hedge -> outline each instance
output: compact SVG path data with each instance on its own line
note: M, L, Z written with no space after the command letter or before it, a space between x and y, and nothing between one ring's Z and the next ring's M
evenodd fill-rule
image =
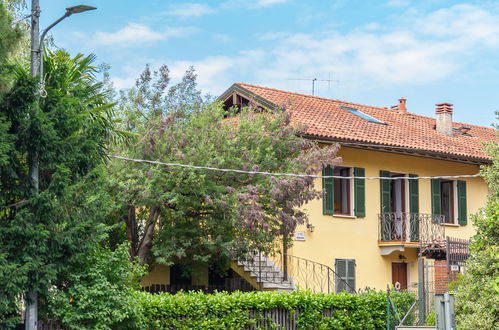
M144 292L137 292L136 300L140 311L143 329L238 329L250 326L257 327L262 325L262 321L269 322L265 319L266 311L274 309L282 309L289 311L289 315L296 320L296 327L300 329L386 329L386 318L387 302L386 293L373 291L355 295L346 293L334 294L315 294L308 292L299 291L289 293L269 292L223 293L207 294L199 292L180 293L173 295L167 293L155 294ZM403 316L414 300L414 295L406 292L392 292L391 296L398 311ZM265 323L265 328L281 328L277 323Z

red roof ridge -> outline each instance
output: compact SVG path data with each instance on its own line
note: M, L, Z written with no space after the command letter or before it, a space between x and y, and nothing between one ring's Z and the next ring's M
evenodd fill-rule
M251 84L240 82L235 82L235 84L244 86L248 86L257 88L261 88L278 92L283 93L319 99L326 101L338 102L347 104L360 106L369 108L373 108L377 110L388 111L393 114L398 113L396 114L415 116L426 118L431 120L436 121L435 117L428 116L410 112L409 111L403 112L396 111L389 108L388 107L367 105L359 103L351 102L338 99L327 98L313 95L294 92L287 91L269 87ZM453 122L453 126L466 125L478 128L490 129L488 130L494 129L494 127L473 124L469 123L461 122Z
M258 88L263 88L268 90L272 90L278 92L289 94L319 99L327 101L331 101L349 104L354 105L382 110L386 110L393 111L393 113L396 113L397 111L392 110L388 108L368 105L352 102L336 99L322 97L308 94L305 94L287 91L274 88L257 85L250 84L239 82L234 83L240 85L244 85ZM407 113L412 114L412 113L407 112Z

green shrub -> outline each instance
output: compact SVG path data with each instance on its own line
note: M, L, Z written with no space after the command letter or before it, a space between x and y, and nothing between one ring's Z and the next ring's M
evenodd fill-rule
M57 318L69 329L138 329L143 328L140 322L141 314L137 304L135 291L138 287L137 278L143 274L143 269L135 263L131 263L128 258L128 251L126 246L121 246L114 251L99 247L82 258L72 263L73 272L67 276L67 283L65 287L52 289L48 297L48 316Z
M426 317L425 327L426 326L435 326L435 311L431 311Z
M369 292L357 295L344 293L336 294L313 294L309 292L298 291L289 293L269 292L229 293L217 293L210 295L199 292L179 293L175 295L164 293L155 295L144 292L136 292L136 300L140 307L145 329L213 329L228 328L233 329L242 328L247 325L255 325L256 319L264 319L264 311L268 309L280 308L288 310L292 315L296 315L297 326L301 329L379 329L386 328L386 292ZM404 292L391 294L400 313L405 313L414 300L414 295ZM257 317L250 317L249 310L255 311ZM279 327L275 324L267 324L265 328Z

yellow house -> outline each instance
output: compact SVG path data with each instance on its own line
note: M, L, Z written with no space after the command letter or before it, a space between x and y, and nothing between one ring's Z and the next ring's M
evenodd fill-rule
M453 106L447 103L437 104L435 118L421 116L407 111L405 98L401 98L398 105L390 108L368 106L241 83L236 83L219 97L226 107L236 106L263 109L285 108L291 112L291 122L305 126L304 136L324 144L340 143L339 155L344 160L340 166L324 169L323 175L330 178L316 179L316 187L324 191L323 200L314 200L305 206L310 222L296 229L293 246L286 254L286 258L258 257L256 263L233 262L232 278L243 280L255 289L294 289L299 287L328 292L364 288L384 289L389 284L405 289L416 288L418 281L418 258L423 256L448 262L451 244L448 237L455 239L469 239L474 233L471 215L485 205L488 189L483 179L477 176L480 165L490 163L490 159L484 150L483 142L498 140L495 129L452 121ZM143 285L172 284L170 271L165 267L156 269L143 279ZM190 279L190 283L206 285L210 282L209 273L201 271L200 279ZM445 273L449 272L451 264L446 264ZM286 285L270 285L280 281Z

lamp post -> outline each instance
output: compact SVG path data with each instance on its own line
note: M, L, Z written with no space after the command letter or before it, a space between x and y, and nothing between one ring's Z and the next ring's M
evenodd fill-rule
M39 33L39 23L40 11L39 0L31 0L31 53L30 70L31 76L35 77L40 73L40 81L43 82L43 41L48 31L64 19L74 14L97 9L91 6L81 5L66 8L66 13L47 27L43 32L40 38ZM36 330L38 317L38 293L34 290L30 290L27 294L26 312L25 319L25 329L30 330ZM30 188L30 195L33 196L37 195L39 190L39 154L37 150L32 149L28 151L28 160Z
M39 47L39 52L40 58L39 65L40 82L43 83L43 64L44 50L43 52L44 46L44 40L48 31L63 20L71 15L97 9L96 7L85 5L79 5L66 8L66 13L47 27L43 32L40 38Z

